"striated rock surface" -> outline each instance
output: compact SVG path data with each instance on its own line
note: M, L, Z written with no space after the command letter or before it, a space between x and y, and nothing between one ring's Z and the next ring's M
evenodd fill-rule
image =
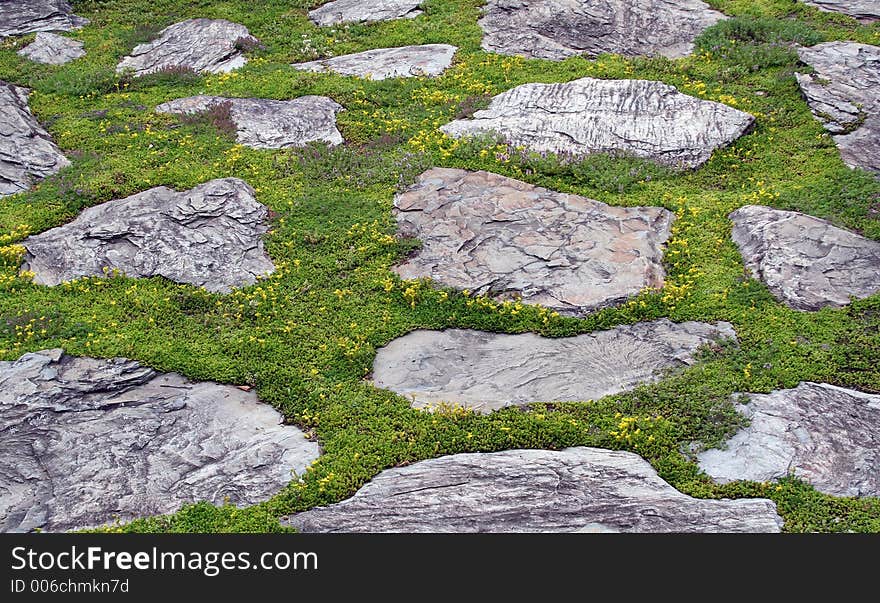
M664 275L662 260L663 245L669 237L673 214L665 209L647 207L619 208L576 195L558 193L489 172L470 172L458 169L434 168L422 174L416 184L394 198L394 212L402 235L420 238L424 246L394 270L404 279L428 277L443 285L503 297L517 296L525 303L540 304L566 314L578 315L623 300L647 287L663 287Z
M68 0L2 0L0 4L0 38L5 37L45 31L69 31L84 26L88 20L73 14L71 5Z
M40 32L35 36L35 41L19 51L18 54L36 62L55 65L61 65L86 55L83 42L75 40L62 36L50 33Z
M739 248L746 266L756 278L764 282L777 299L798 310L817 310L825 306L840 307L850 304L850 295L861 299L880 292L880 243L834 226L828 222L808 215L761 206L745 206L729 214L733 223L732 238Z
M716 148L728 145L749 130L754 120L753 116L720 103L703 100L680 93L675 87L657 81L637 80L605 80L583 78L566 83L521 85L494 97L487 109L476 112L471 119L453 121L441 127L442 131L455 138L495 132L513 146L523 146L532 151L581 157L594 153L623 153L679 168L695 168L706 162Z
M265 252L261 236L267 232L267 208L255 200L253 189L244 181L234 178L213 180L181 193L165 187L156 187L124 199L112 201L86 209L72 222L26 239L22 243L26 250L22 269L34 271L37 284L53 285L85 276L104 276L106 268L120 271L132 278L162 276L176 282L203 287L209 291L222 292L254 283L257 277L272 272L275 268Z
M356 76L374 80L403 77L432 77L442 74L451 64L457 47L445 44L429 44L427 45L379 49L291 65L296 69L315 72L333 72L348 76Z
M259 403L254 393L210 382L194 383L175 373L161 374L128 359L72 358L55 349L25 355L15 362L0 362L0 523L0 532L61 531L175 511L184 504L207 500L215 504L253 505L272 496L291 480L293 472L302 473L319 454L318 445L308 441L298 428L281 425L282 416L268 405Z
M880 20L880 4L875 0L803 0L804 3L818 8L823 11L840 13L848 15L865 22L872 22Z
M424 12L418 8L425 0L333 0L309 12L309 18L319 26L328 26L343 23L366 23L404 18L414 18Z

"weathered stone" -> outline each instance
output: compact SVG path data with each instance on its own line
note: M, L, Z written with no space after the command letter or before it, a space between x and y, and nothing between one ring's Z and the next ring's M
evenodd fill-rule
M374 80L402 77L430 77L442 74L451 64L457 47L445 44L430 44L418 46L410 46L370 50L363 52L291 65L296 69L315 72L333 72L349 76L356 76Z
M508 406L539 402L587 401L629 390L640 384L658 380L666 369L693 364L696 351L702 346L723 339L734 339L736 335L730 323L721 322L716 325L697 322L672 323L667 318L564 338L546 338L530 333L514 335L455 329L440 331L417 330L395 340L378 350L373 366L374 386L391 390L413 401L414 407L425 407L439 403L456 404L484 412Z
M572 194L558 193L489 172L470 172L458 169L434 168L422 174L415 185L394 199L394 212L402 234L420 239L424 246L394 270L404 279L429 277L443 285L504 298L516 296L526 303L543 305L564 314L581 315L591 310L619 302L645 288L663 286L662 248L669 235L673 214L666 209L646 207L620 208Z
M19 51L18 54L36 62L55 65L61 65L86 55L83 42L72 39L52 33L41 32L36 35L35 41Z
M491 453L470 453L445 456L383 471L349 499L326 507L319 507L289 517L283 522L304 532L709 532L779 532L782 524L774 503L767 499L701 500L683 494L667 484L643 458L628 452L579 447L560 450L513 450Z
M0 532L61 531L175 511L184 504L205 500L217 504L253 505L272 496L292 479L292 473L301 474L319 454L319 448L295 427L282 425L282 416L269 406L258 402L255 393L211 382L192 382L175 373L161 374L128 359L73 358L56 349L24 355L16 362L0 362L0 523Z
M732 237L739 248L746 266L756 278L764 282L777 299L798 310L817 310L825 306L840 307L850 304L850 296L863 299L880 291L880 243L834 226L828 222L808 215L761 206L745 206L729 214L733 222Z
M800 48L798 52L800 59L814 68L814 74L796 74L798 82L813 113L831 133L845 163L851 167L865 169L880 175L880 47L850 42L828 42L808 48Z
M503 54L545 59L558 60L582 54L592 58L606 52L631 56L660 55L675 59L692 53L694 39L706 28L725 18L723 14L713 10L701 0L489 0L479 23L484 33L482 47L486 50Z
M343 139L336 125L336 114L344 108L331 99L323 96L305 96L290 100L281 100L246 98L229 98L201 95L166 102L156 107L156 111L161 113L188 114L200 113L222 106L228 109L230 118L236 126L238 143L255 148L274 149L295 146L304 146L310 142L321 141L334 146L342 143Z
M309 18L316 24L320 26L327 26L344 23L366 23L404 18L414 18L424 12L418 8L425 0L333 0L309 12Z
M258 40L251 35L245 26L222 19L196 18L177 23L162 30L158 38L151 42L138 45L129 56L124 57L117 67L118 73L131 69L136 77L165 70L189 69L198 73L213 73L228 72L241 67L248 61L241 51L243 47L258 44Z
M750 420L750 425L742 429L728 441L724 450L712 449L698 455L699 466L718 482L725 483L736 480L767 481L778 479L791 473L813 485L817 490L836 496L880 496L880 396L820 383L803 382L793 389L773 391L769 394L749 394L750 403L737 405L737 409Z
M28 105L29 90L0 81L0 197L28 190L34 181L56 173L70 163L31 112Z
M872 22L880 20L880 4L875 0L803 0L805 4L814 6L824 11L842 13L853 17L864 22Z
M658 81L636 80L605 80L584 78L565 83L521 85L493 98L488 108L476 112L471 119L453 121L441 127L442 131L455 138L495 132L513 146L523 146L531 151L581 157L594 153L623 153L679 168L695 168L706 162L715 149L731 143L747 131L755 120L751 115L717 102L703 100L680 93L675 87Z
M83 26L88 23L87 19L72 14L72 8L68 0L5 0L0 3L0 37L12 36L44 31L69 31Z
M253 284L258 277L272 272L275 268L265 252L261 236L269 230L266 222L268 210L255 199L253 188L235 177L209 181L188 191L177 192L166 187L157 187L120 200L115 200L86 209L72 222L25 239L22 243L26 250L22 269L35 272L34 282L50 286L85 276L104 276L107 269L120 271L131 278L162 276L176 282L203 287L209 291L228 292L233 288Z

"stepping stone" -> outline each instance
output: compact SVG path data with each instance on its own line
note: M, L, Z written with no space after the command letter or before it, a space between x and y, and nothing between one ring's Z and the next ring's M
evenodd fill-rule
M25 239L22 243L26 250L22 269L35 272L34 283L52 286L81 277L106 275L106 269L117 270L132 278L164 277L176 282L198 286L214 292L228 293L233 288L253 284L257 278L274 272L274 266L265 252L262 237L267 231L267 208L255 200L253 189L244 181L234 178L213 180L181 193L165 187L157 187L120 200L115 200L86 209L72 222Z
M880 4L875 0L804 0L804 3L818 8L823 11L840 13L848 15L864 22L871 22L880 20Z
M451 64L457 47L445 44L430 44L424 45L370 50L363 52L291 65L296 69L315 72L333 72L348 76L356 76L372 80L383 80L388 78L431 77L442 74Z
M736 335L730 323L720 322L715 325L697 322L673 323L666 318L565 338L547 338L531 333L511 335L459 329L440 331L416 330L379 349L373 364L373 384L411 399L413 407L422 408L440 403L457 404L483 413L508 406L540 402L587 401L630 390L641 384L657 381L667 369L693 364L699 347L724 339L735 339Z
M798 82L814 115L832 135L844 161L849 167L866 169L880 176L880 47L849 42L828 42L811 47L798 49L799 59L816 69L814 74L796 73Z
M0 3L0 38L44 31L68 31L79 28L87 24L88 20L73 14L71 5L68 0L7 0Z
M0 80L0 198L28 190L35 180L42 179L71 164L31 112L28 105L29 90Z
M601 80L587 77L566 83L542 84L535 83L518 86L493 98L488 108L476 112L472 119L456 120L441 127L442 131L454 138L495 133L514 146L522 146L537 153L552 153L578 158L594 153L621 153L650 160L676 168L697 168L708 160L715 149L728 145L750 129L755 119L751 115L717 102L703 100L680 93L675 87L658 81L634 80Z
M808 215L761 206L745 206L729 214L733 224L732 236L753 276L765 283L776 299L797 310L814 311L826 306L843 307L850 303L850 297L863 298L880 292L880 243L834 226L828 222Z
M880 496L880 396L820 383L802 382L795 389L777 390L767 394L748 394L749 404L738 404L736 409L750 420L750 425L737 433L728 441L724 450L712 449L698 455L699 466L717 482L724 483L738 480L771 481L792 473L815 487L819 491L836 496Z
M0 362L0 532L60 531L97 526L114 521L173 512L185 504L206 500L219 506L227 501L240 506L252 505L267 499L290 483L293 473L301 474L319 456L318 444L309 441L297 427L282 425L282 416L268 405L259 402L255 393L211 382L192 382L175 373L159 373L128 359L73 358L55 349L26 354L15 362Z
M484 33L482 47L488 51L531 58L560 60L577 55L595 57L603 53L612 53L630 56L665 56L671 58L684 57L692 52L694 39L705 29L727 17L698 0L541 0L526 2L518 0L489 0L479 21Z
M336 114L344 108L326 96L305 96L287 101L251 98L229 98L202 95L165 102L156 107L156 112L188 115L219 109L227 111L237 130L237 141L246 146L263 149L273 149L304 146L311 142L325 142L334 146L344 142L336 124Z
M529 304L540 304L567 315L583 315L594 309L618 303L648 287L662 288L664 280L662 254L674 215L666 209L650 207L620 208L575 195L559 193L489 172L471 172L458 169L434 168L422 174L416 184L394 198L394 213L402 235L419 238L424 245L394 271L404 279L428 277L441 284L503 299L516 297Z
M83 42L64 37L56 34L41 32L36 34L35 41L19 51L18 54L36 62L54 65L61 65L86 55Z
M136 77L162 71L173 71L177 69L188 69L198 73L215 73L228 72L244 66L247 60L240 50L251 45L259 44L258 40L251 35L245 26L222 19L212 19L198 18L176 23L162 30L158 38L152 42L137 45L130 56L124 57L117 67L117 72L131 70Z
M367 23L405 18L414 18L424 12L418 8L425 0L333 0L309 12L309 18L319 26L329 26L344 23Z
M783 523L773 502L767 499L701 500L682 494L660 478L650 464L633 453L576 446L559 451L541 450L513 450L491 453L467 453L441 457L383 471L347 500L290 516L281 522L304 532L691 532L779 532Z

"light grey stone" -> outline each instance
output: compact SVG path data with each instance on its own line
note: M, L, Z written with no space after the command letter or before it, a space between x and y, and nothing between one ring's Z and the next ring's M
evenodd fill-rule
M776 298L794 309L814 311L826 306L841 307L850 303L850 296L863 299L880 291L880 243L834 226L828 222L808 215L761 206L745 206L729 214L733 223L732 238L739 248L746 266L756 278L764 282Z
M255 394L235 387L208 382L192 382L175 373L159 373L128 359L73 358L56 349L27 354L14 362L0 362L0 523L1 532L58 531L97 526L114 521L173 512L185 504L206 500L214 504L252 505L269 498L288 484L294 473L301 474L319 454L318 444L308 441L298 428L282 425L282 416L266 404L259 403Z
M427 45L378 49L291 65L296 69L315 72L333 72L348 76L356 76L372 80L383 80L388 78L409 77L432 77L442 74L451 64L457 47L445 44L429 44Z
M0 5L0 38L44 31L69 31L84 26L88 20L73 14L71 5L68 0L1 0Z
M422 174L416 184L394 198L394 211L401 234L419 238L424 246L393 270L404 279L430 278L441 284L501 298L516 297L529 304L540 304L564 314L581 315L600 307L618 303L648 287L662 288L664 280L662 261L663 245L669 237L673 214L666 209L649 207L617 208L581 196L559 193L489 172L470 172L458 169L434 168Z
M816 7L823 11L840 13L848 15L865 22L872 22L880 20L880 3L876 0L804 0L805 4Z
M181 193L165 187L157 187L120 200L115 200L86 209L70 223L27 238L22 243L26 250L22 269L35 272L34 282L51 286L85 276L104 276L106 269L117 270L132 278L161 276L177 282L203 287L210 291L226 293L233 288L253 284L258 277L271 273L275 269L264 249L262 237L267 231L267 208L256 200L253 189L244 181L234 178L213 180Z
M441 127L442 131L454 138L493 133L515 146L522 146L531 151L581 157L594 153L623 153L677 168L695 168L706 162L715 149L728 145L749 130L755 120L751 115L717 102L703 100L680 93L675 87L658 81L636 80L601 80L588 77L565 83L520 85L493 98L488 108L475 112L472 119L456 120Z
M418 8L425 0L333 0L309 12L309 18L316 24L320 26L329 26L344 23L367 23L404 18L414 18L424 12Z
M83 42L72 39L52 33L40 32L35 36L35 41L19 51L18 54L36 62L54 65L61 65L86 55Z

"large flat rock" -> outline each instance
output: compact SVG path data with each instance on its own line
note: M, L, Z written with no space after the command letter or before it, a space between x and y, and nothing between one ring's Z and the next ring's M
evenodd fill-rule
M727 442L724 450L713 449L701 453L698 458L700 467L718 482L725 483L736 480L769 481L792 474L812 484L817 490L836 496L880 496L880 396L820 383L802 382L795 389L777 390L769 394L749 394L750 403L737 405L737 409L750 420L750 425L737 433Z
M282 416L268 405L259 403L254 393L210 382L192 382L175 373L161 374L127 359L73 358L56 349L27 354L14 362L0 362L0 524L1 532L62 531L175 511L183 505L203 500L218 504L252 505L271 497L292 479L292 471L301 474L319 454L318 444L308 441L298 428L282 425Z
M309 12L309 18L316 24L320 26L329 26L344 23L367 23L404 18L414 18L424 12L418 8L425 0L333 0Z
M678 168L695 168L706 162L715 149L728 145L750 129L754 119L751 115L717 102L703 100L680 93L675 87L658 81L581 78L567 83L521 85L494 97L487 109L475 112L472 119L456 120L441 127L442 131L454 138L494 133L515 146L523 146L531 151L581 157L594 153L622 153Z
M673 323L666 318L565 338L547 338L531 333L511 335L459 329L440 331L418 330L392 341L378 350L373 366L373 382L376 387L388 389L410 399L414 407L425 407L440 403L456 404L484 412L508 406L539 402L587 401L632 389L640 384L657 380L665 369L693 364L695 354L702 345L736 336L731 324L722 322L715 325L697 322Z
M880 4L875 0L803 0L805 4L814 6L824 11L841 13L855 18L864 22L872 22L880 20Z
M714 10L699 0L489 0L479 23L484 33L482 47L489 51L532 58L560 60L576 55L594 57L603 53L612 53L630 56L665 56L671 58L684 57L692 52L694 39L706 28L725 18L723 14Z
M51 33L41 32L36 34L34 42L20 50L18 54L38 63L56 65L62 65L86 55L83 42Z
M0 4L0 38L5 37L44 31L69 31L87 24L88 20L73 14L71 5L68 0L3 0Z
M489 172L470 172L458 169L434 168L422 174L416 184L394 198L394 212L401 234L418 238L424 245L394 271L405 279L429 277L440 284L503 298L516 297L526 303L540 304L565 314L582 315L594 309L622 301L647 287L663 287L662 247L670 235L673 214L666 209L651 207L619 208L576 195L559 193Z
M745 206L729 214L733 222L732 237L739 248L746 266L756 278L764 282L776 298L794 309L814 311L826 306L841 307L850 303L850 297L863 298L880 292L880 243L834 226L828 222L808 215L761 206Z
M296 69L321 73L332 72L348 76L355 76L373 80L382 80L390 78L431 77L442 74L451 64L457 47L445 44L429 44L425 45L377 49L291 65Z
M188 191L178 192L166 187L156 187L129 197L88 208L70 223L27 238L22 243L26 250L22 269L35 272L34 282L50 286L85 276L105 276L105 269L118 270L133 278L162 276L176 282L203 287L209 291L224 292L254 283L257 277L271 273L275 268L264 250L262 237L267 231L267 208L256 200L253 189L241 179L228 178L209 181Z
M559 451L537 450L514 450L492 453L471 453L440 457L384 471L347 500L325 507L319 507L292 516L284 522L304 532L700 532L779 532L782 524L774 503L767 499L701 500L682 494L661 479L645 459L627 452L578 447Z

